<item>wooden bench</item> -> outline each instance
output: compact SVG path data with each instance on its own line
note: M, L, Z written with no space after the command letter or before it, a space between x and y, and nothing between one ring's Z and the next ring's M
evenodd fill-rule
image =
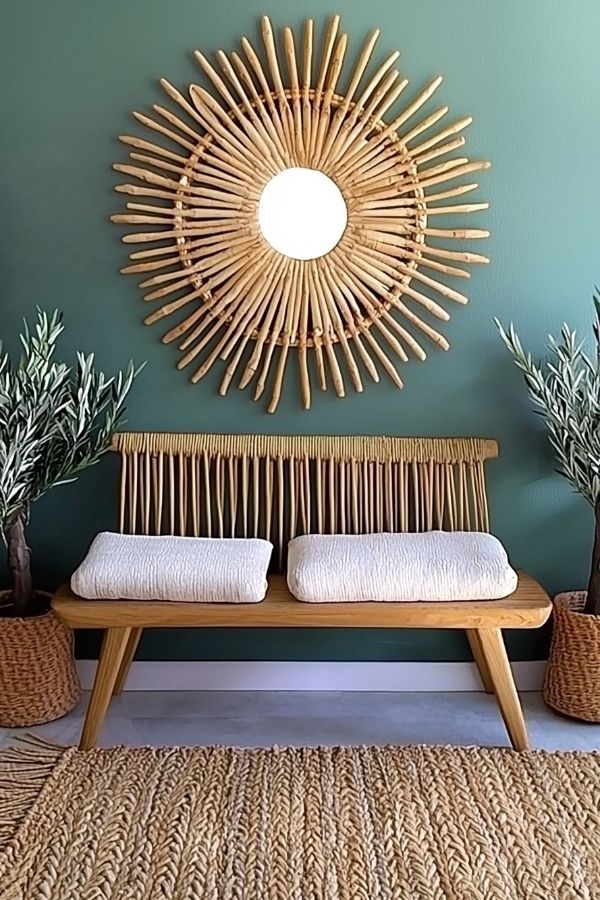
M474 438L450 439L354 437L316 437L123 433L115 436L114 449L121 454L120 531L131 533L161 533L217 536L262 536L274 541L276 569L284 571L287 542L296 534L312 533L426 530L489 530L483 461L497 455L496 442ZM548 619L552 605L546 593L530 576L520 572L517 590L506 599L491 601L420 603L344 603L304 604L291 597L282 574L272 574L264 602L250 605L84 600L64 586L55 595L52 606L57 616L70 627L107 629L80 743L81 750L94 747L112 696L121 691L144 628L221 627L464 628L486 692L494 692L514 749L529 748L522 711L502 637L502 628L538 628Z

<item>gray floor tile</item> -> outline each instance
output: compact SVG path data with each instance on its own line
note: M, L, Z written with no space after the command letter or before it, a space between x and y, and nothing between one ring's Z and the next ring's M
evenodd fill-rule
M376 745L422 743L472 744L477 742L477 733L464 728L452 727L448 721L439 721L425 733L421 723L414 721L397 721L375 716L356 716L349 718L335 717L327 720L301 717L274 717L264 720L250 718L208 719L172 719L167 723L158 723L154 720L138 719L132 721L138 744L151 743L160 745L195 744L205 745L220 744L236 746L324 746L369 744ZM500 721L495 728L489 728L480 743L495 745L503 744L506 740Z
M260 692L126 692L112 702L99 745L208 745L219 744L243 746L300 745L443 743L462 745L505 746L508 740L494 698L483 693L440 693ZM553 714L544 704L539 694L530 693L521 695L533 747L552 749L600 750L600 726L576 722ZM32 729L0 730L0 744L4 745L15 734L32 731L60 743L73 744L78 741L87 700L85 695L74 711L56 722Z
M185 692L126 692L119 697L121 713L135 718L153 719L186 718L242 718L248 716L255 718L302 717L321 719L376 715L422 715L424 704L438 705L445 710L450 707L465 710L465 702L458 693L432 694L385 692L350 692L250 691L246 692L220 691L189 691ZM471 693L472 703L468 705L476 716L482 707L489 706L489 699L483 694Z

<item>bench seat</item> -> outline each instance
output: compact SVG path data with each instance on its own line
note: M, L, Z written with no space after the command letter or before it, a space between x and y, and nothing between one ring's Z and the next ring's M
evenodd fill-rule
M519 583L514 593L500 600L457 602L429 602L301 603L290 593L283 575L270 575L268 592L262 602L254 604L234 604L117 600L89 600L78 597L66 584L55 594L52 605L57 617L71 628L155 627L271 627L450 628L457 629L502 628L538 628L548 619L551 609L549 597L540 585L529 575L519 571Z

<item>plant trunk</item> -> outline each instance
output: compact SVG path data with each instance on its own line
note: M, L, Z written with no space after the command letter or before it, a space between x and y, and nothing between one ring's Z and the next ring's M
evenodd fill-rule
M587 599L583 612L589 614L600 615L600 501L595 505L595 528L590 577L588 585Z
M26 616L32 612L33 600L33 589L30 562L30 551L26 542L24 517L21 513L8 531L8 565L12 580L13 600L14 611L19 616Z

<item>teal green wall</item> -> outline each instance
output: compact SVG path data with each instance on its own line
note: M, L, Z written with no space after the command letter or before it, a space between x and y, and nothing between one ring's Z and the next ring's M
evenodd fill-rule
M553 472L553 462L522 385L495 333L492 316L516 323L526 344L541 353L547 332L558 330L564 318L585 332L591 312L590 291L600 276L600 80L597 73L600 6L596 0L527 0L373 0L335 3L335 8L309 0L126 0L0 0L0 83L1 87L0 206L1 333L10 346L22 317L39 305L63 308L66 322L65 351L92 350L107 369L123 366L131 356L149 362L130 399L129 426L136 429L421 434L482 434L500 439L502 458L490 466L492 524L518 566L526 567L552 591L584 584L592 523L584 503ZM259 14L268 13L276 25L298 25L309 14L321 25L337 7L355 52L368 30L381 26L380 54L399 46L402 66L415 88L438 72L446 77L438 96L454 116L474 115L468 146L471 157L491 159L493 168L482 176L481 195L493 203L490 211L472 218L494 234L486 244L492 266L475 271L468 286L470 306L455 309L447 333L453 346L447 354L432 350L426 364L408 363L403 393L384 381L344 400L321 394L308 414L298 407L296 386L290 380L278 415L270 418L243 393L233 390L225 400L216 395L218 372L194 387L175 368L176 350L159 344L160 329L142 327L143 305L136 283L117 274L125 259L119 229L107 220L120 206L110 166L125 155L115 136L133 128L129 110L146 109L161 96L156 82L162 74L180 86L199 79L190 51L233 47L242 33L256 38ZM442 659L467 658L463 637L434 633L322 632L186 634L151 635L141 648L148 658ZM36 506L30 533L39 585L54 587L79 561L95 531L114 526L116 467L111 458L86 474L78 484L58 489ZM527 658L543 654L545 638L511 639L512 655ZM81 645L83 654L94 648L89 640Z

